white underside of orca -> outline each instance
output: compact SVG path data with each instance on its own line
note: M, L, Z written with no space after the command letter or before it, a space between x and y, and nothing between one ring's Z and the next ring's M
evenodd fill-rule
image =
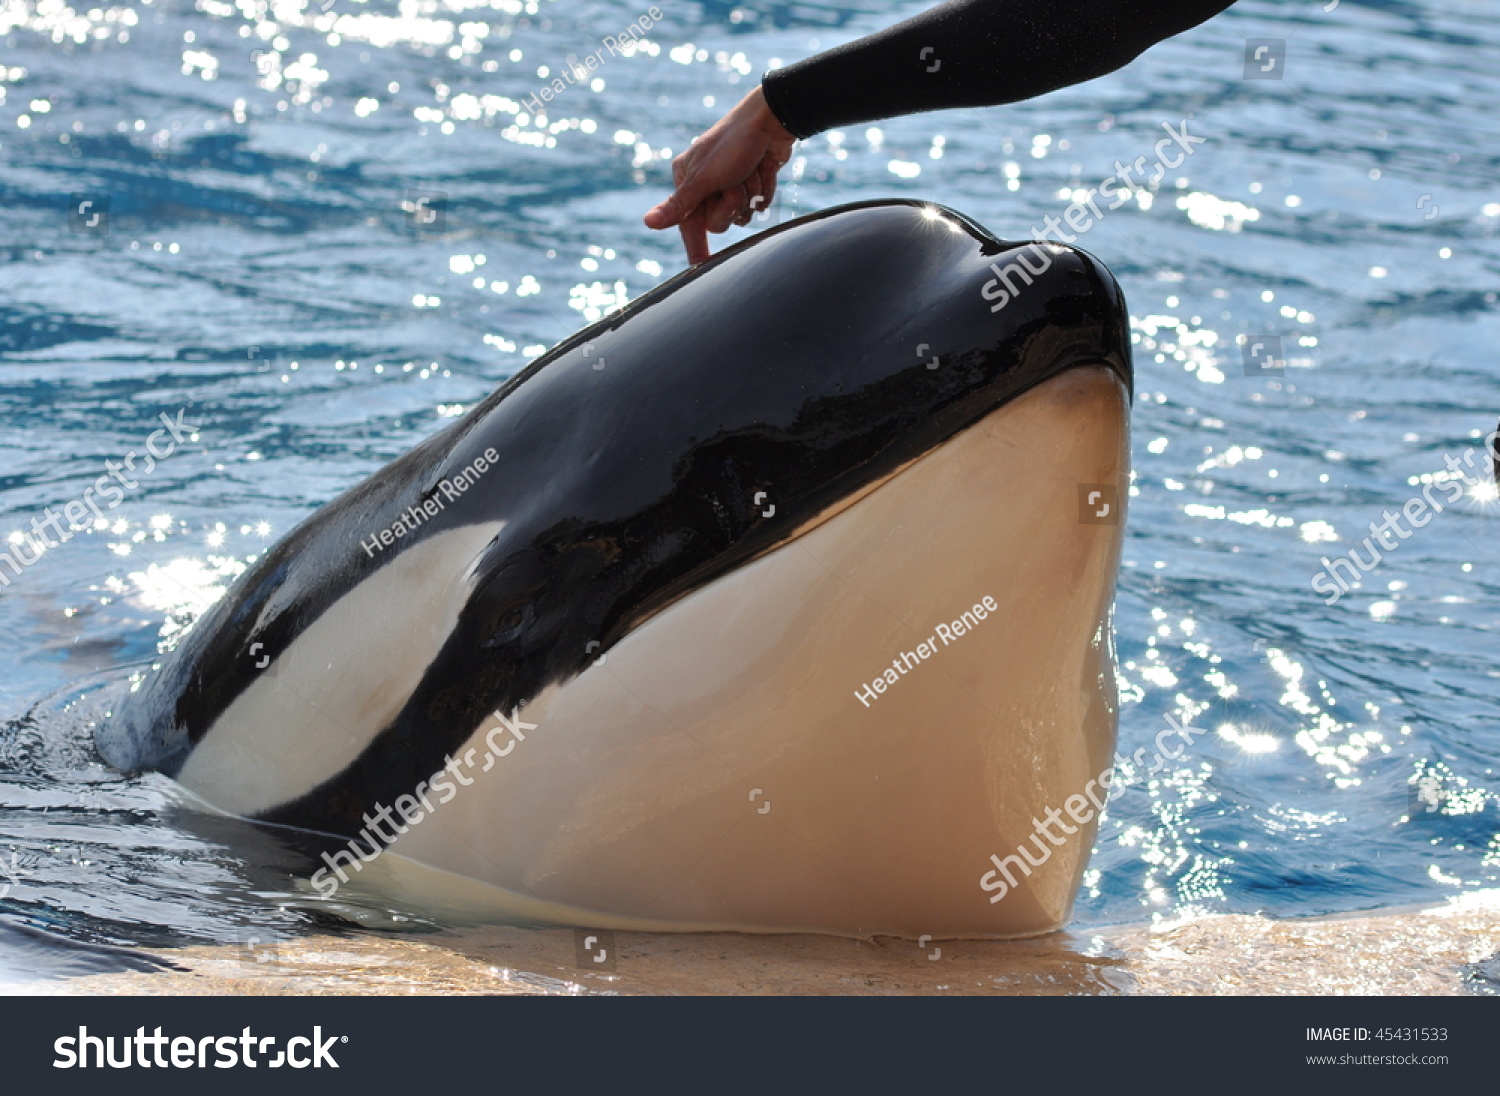
M1083 826L997 903L980 883L994 862L1030 842L1037 820L1109 769L1118 711L1109 618L1124 526L1080 524L1078 484L1115 483L1126 496L1129 398L1111 369L1077 366L1022 395L789 542L687 596L634 630L580 676L533 699L518 715L537 727L432 811L348 883L341 897L372 889L409 904L479 919L541 920L606 928L802 930L858 935L1021 936L1052 930L1066 922L1098 821ZM253 686L215 724L180 775L182 784L222 809L248 815L307 791L351 761L411 690L461 607L469 562L497 531L474 526L414 547L333 606L288 651L288 670ZM999 609L909 670L866 707L855 695L880 672L988 596ZM492 718L457 752L482 758L511 736Z

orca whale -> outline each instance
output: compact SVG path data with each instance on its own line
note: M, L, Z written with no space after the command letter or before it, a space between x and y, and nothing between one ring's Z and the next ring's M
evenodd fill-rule
M1006 937L1048 932L1066 922L1093 840L1118 717L1110 618L1129 483L1130 336L1122 291L1097 259L1063 245L1004 243L961 214L925 202L892 200L845 205L780 225L683 272L535 360L461 418L313 514L255 562L126 692L95 735L103 757L120 770L161 770L217 811L338 837L306 886L324 896L375 879L416 903L450 892L475 915L604 927ZM1077 826L1042 823L1078 799Z

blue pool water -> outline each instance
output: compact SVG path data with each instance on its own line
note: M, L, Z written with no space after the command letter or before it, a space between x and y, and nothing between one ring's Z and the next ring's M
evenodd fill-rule
M179 411L196 436L142 475L102 523L47 552L0 594L0 920L99 945L231 940L307 922L279 903L291 890L272 837L178 809L161 777L122 778L100 765L88 741L92 699L179 630L259 552L319 506L470 406L542 349L681 268L677 239L644 230L639 216L664 193L672 157L772 66L886 24L920 7L872 0L858 6L665 1L648 41L561 96L541 129L518 103L645 11L630 0L318 0L161 0L100 7L4 0L0 250L0 539L74 498ZM1500 343L1500 118L1500 14L1460 0L1317 3L1250 0L1119 74L1024 105L917 117L820 136L799 146L774 216L891 194L937 200L1015 238L1138 155L1152 159L1165 122L1207 139L1182 165L1105 217L1079 240L1119 274L1136 324L1135 487L1116 615L1124 697L1121 752L1149 746L1171 717L1206 729L1180 757L1123 792L1110 809L1076 913L1083 925L1220 911L1313 914L1428 902L1495 885L1500 868L1496 634L1500 552L1486 477L1407 539L1335 605L1310 587L1321 557L1343 554L1444 470L1444 455L1483 454L1500 402L1493 347ZM1247 39L1282 39L1279 79L1245 79ZM1284 375L1246 373L1244 337L1280 337ZM3 937L0 972L37 966Z

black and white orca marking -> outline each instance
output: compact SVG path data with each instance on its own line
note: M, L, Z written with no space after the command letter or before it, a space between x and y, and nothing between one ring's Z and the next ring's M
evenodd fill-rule
M99 734L100 750L118 768L163 770L219 810L352 838L400 800L425 805L376 870L353 869L434 902L448 889L467 910L601 926L1012 936L1047 931L1065 922L1094 836L1090 823L996 904L979 884L994 854L1016 849L1041 815L1109 768L1117 718L1110 616L1127 489L1130 358L1125 302L1109 272L1085 253L1053 245L1050 266L996 313L981 290L1015 249L953 211L910 201L846 205L774 228L671 280L539 358L460 420L321 509L259 560L133 690ZM905 655L978 604L996 604L983 625L923 656ZM486 765L444 799L432 779L468 758ZM1110 494L1116 521L1084 520L1082 485ZM900 680L869 705L856 692L893 665Z

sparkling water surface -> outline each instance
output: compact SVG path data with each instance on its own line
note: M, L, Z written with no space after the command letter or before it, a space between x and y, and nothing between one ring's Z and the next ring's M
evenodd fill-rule
M71 7L61 0L1 4L0 225L1 541L74 499L179 411L193 436L147 471L139 458L123 499L0 590L0 923L0 975L47 973L30 929L100 946L230 941L304 926L278 836L183 809L169 780L115 775L94 754L88 730L102 697L200 612L254 557L317 508L462 412L548 346L682 269L677 236L646 231L639 217L667 191L671 158L771 67L888 24L921 5L659 3L663 20L534 117L522 102L646 12L632 3L520 0L200 0ZM1017 106L919 116L829 133L800 144L769 220L858 199L901 195L949 204L1002 236L1020 239L1138 156L1152 164L1166 125L1207 139L1078 238L1118 274L1130 303L1137 355L1132 498L1116 614L1122 692L1121 753L1147 752L1174 721L1203 729L1176 758L1137 778L1111 803L1076 910L1078 927L1218 912L1309 915L1440 901L1497 884L1497 543L1485 440L1500 408L1493 349L1500 342L1499 13L1466 0L1305 3L1246 1L1108 78ZM1333 603L1312 585L1324 558L1359 552L1370 526L1426 490L1445 505Z

